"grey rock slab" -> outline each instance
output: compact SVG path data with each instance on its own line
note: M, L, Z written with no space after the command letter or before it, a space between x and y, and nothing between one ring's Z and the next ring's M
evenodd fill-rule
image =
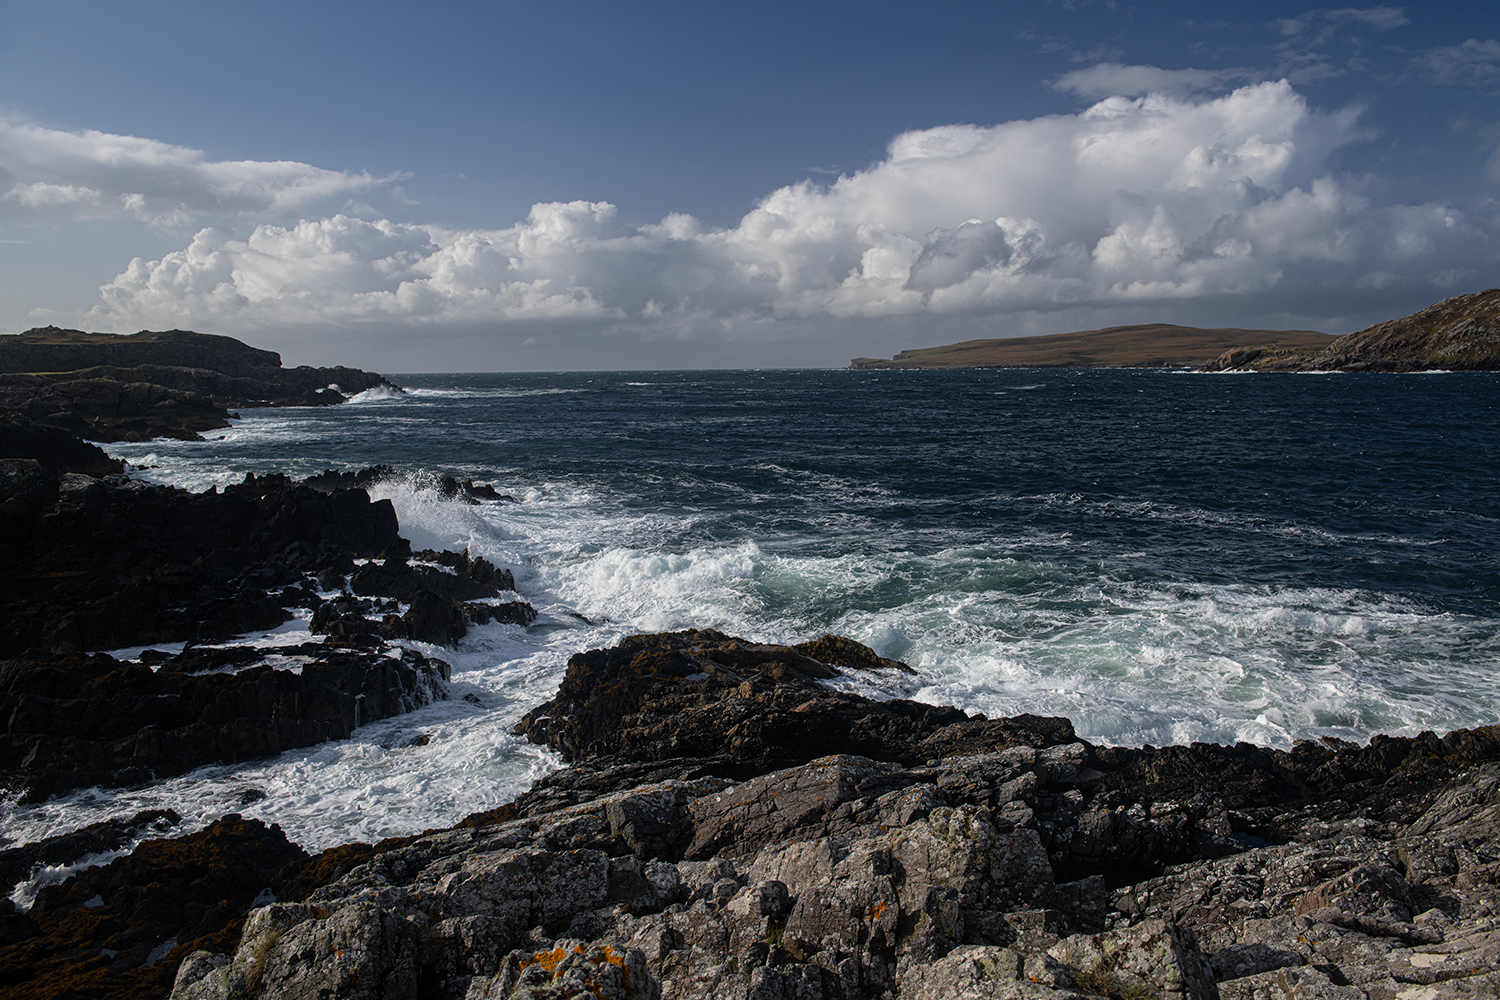
M1220 1000L1209 959L1202 954L1192 930L1152 919L1132 927L1096 935L1076 935L1062 940L1047 953L1073 971L1074 988L1084 992L1106 993L1113 982L1144 984L1165 1000Z

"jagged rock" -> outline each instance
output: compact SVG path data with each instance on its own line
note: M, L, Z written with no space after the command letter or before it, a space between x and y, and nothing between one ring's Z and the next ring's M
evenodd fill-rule
M38 423L17 412L6 412L0 419L0 459L36 462L39 471L52 481L66 473L79 473L92 476L114 475L123 471L123 463L111 458L96 446L79 440L63 429Z
M265 594L268 588L293 583L351 555L372 556L398 539L396 516L388 501L372 502L362 490L328 494L248 477L245 483L218 493L195 494L120 478L97 479L68 473L58 481L55 505L26 521L22 530L0 536L0 560L13 570L0 575L0 655L16 655L30 649L103 649L195 639L210 641L278 625L290 616Z
M1107 996L1143 987L1163 1000L1217 1000L1217 991L1210 963L1200 950L1196 937L1190 929L1171 925L1162 920L1148 920L1129 927L1099 935L1079 935L1070 937L1053 946L1048 953L1065 967L1075 971L1071 977L1074 989L1093 995Z
M253 911L235 948L186 958L178 969L172 997L353 996L412 997L553 996L591 984L671 998L967 998L1157 1000L1282 1000L1286 995L1348 1000L1445 1000L1489 995L1500 955L1500 764L1437 757L1433 747L1485 754L1494 734L1479 731L1274 753L1252 748L1099 749L1079 741L1006 747L910 764L843 753L741 778L711 772L746 765L723 756L636 761L605 753L548 777L512 803L440 832L330 852L280 877L287 901ZM816 669L782 647L751 646L714 633L676 634L656 643L625 640L621 647L667 666L664 683L681 683L683 667L719 670L811 701ZM1249 848L1231 835L1246 823L1287 832L1287 842ZM1360 775L1342 800L1319 791L1351 772ZM1217 760L1225 764L1207 788L1190 777ZM1001 731L1047 732L1044 719ZM615 689L620 716L639 711Z
M1066 720L1027 716L989 722L952 709L899 700L880 702L834 691L818 683L835 669L795 648L751 643L709 630L628 637L609 650L592 650L572 657L556 698L526 715L516 729L534 742L550 745L571 762L610 756L624 761L727 757L761 773L824 756L845 753L910 763L943 753L1072 742L1074 732Z
M276 883L282 871L299 868L307 857L276 828L231 815L188 837L147 841L133 852L102 867L91 867L59 885L43 889L25 918L5 917L11 924L23 919L30 926L21 938L0 949L0 986L8 997L42 1000L66 996L111 995L161 996L171 989L180 960L199 949L229 949L239 937L240 923L253 900Z
M466 602L462 605L464 617L472 624L481 625L497 622L505 624L529 625L537 619L537 612L529 603L518 601L489 604L477 602Z
M403 649L399 658L312 644L250 651L248 659L264 660L268 654L297 657L301 668L296 672L242 663L236 672L191 673L191 668L215 669L248 657L238 649L214 657L201 648L190 649L154 671L142 664L117 661L105 654L0 660L0 717L7 721L0 743L0 776L28 802L90 784L119 785L178 774L204 764L245 760L346 737L359 725L411 710L447 696L448 664Z
M515 497L500 493L490 484L476 484L470 479L458 480L447 474L434 475L423 472L404 474L385 464L354 471L328 469L303 481L308 485L321 490L356 488L366 489L386 481L400 480L419 490L434 490L445 498L469 504L478 504L485 501L515 501ZM427 550L418 555L430 561L442 561L443 554Z
M90 856L115 851L134 841L146 839L148 833L163 834L180 824L181 816L170 810L145 810L125 819L113 819L95 823L68 834L53 837L0 851L0 893L7 893L20 883L30 878L40 867L68 865Z

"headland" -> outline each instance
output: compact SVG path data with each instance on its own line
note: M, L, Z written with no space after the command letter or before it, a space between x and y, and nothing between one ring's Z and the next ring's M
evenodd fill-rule
M972 340L943 346L905 350L888 360L855 357L849 367L859 370L985 368L1199 367L1210 363L1225 352L1239 348L1270 346L1281 350L1320 350L1333 339L1328 334L1298 330L1205 329L1167 324L1145 324L1036 336Z

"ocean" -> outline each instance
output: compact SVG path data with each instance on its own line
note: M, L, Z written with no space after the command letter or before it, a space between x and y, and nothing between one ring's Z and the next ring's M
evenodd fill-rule
M915 677L837 682L873 697L905 697L999 717L1025 712L1069 717L1082 737L1104 744L1255 743L1286 748L1299 739L1450 730L1500 722L1500 375L1207 374L1163 370L757 371L396 375L404 394L366 393L339 407L248 410L211 441L106 445L145 479L197 491L265 473L307 474L387 463L400 473L372 491L392 500L413 547L466 548L514 571L519 591L541 614L531 627L495 624L473 630L456 648L418 647L454 665L453 700L362 728L351 739L249 763L212 767L140 788L85 790L35 806L0 801L0 833L12 844L152 807L178 810L186 833L230 811L276 823L308 851L441 827L506 801L562 762L509 732L522 713L552 695L572 654L642 632L707 626L756 641L796 642L838 632L912 665ZM441 473L491 484L515 499L466 506L429 488ZM266 645L307 639L305 618L243 641Z

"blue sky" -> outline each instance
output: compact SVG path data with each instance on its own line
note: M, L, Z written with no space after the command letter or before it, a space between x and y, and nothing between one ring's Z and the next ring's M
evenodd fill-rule
M0 332L49 323L115 331L176 326L230 334L282 352L289 363L347 363L389 371L824 365L973 337L1035 334L1145 321L1347 331L1500 281L1500 10L1494 3L1333 8L1291 4L955 3L913 4L299 4L71 3L0 3Z

